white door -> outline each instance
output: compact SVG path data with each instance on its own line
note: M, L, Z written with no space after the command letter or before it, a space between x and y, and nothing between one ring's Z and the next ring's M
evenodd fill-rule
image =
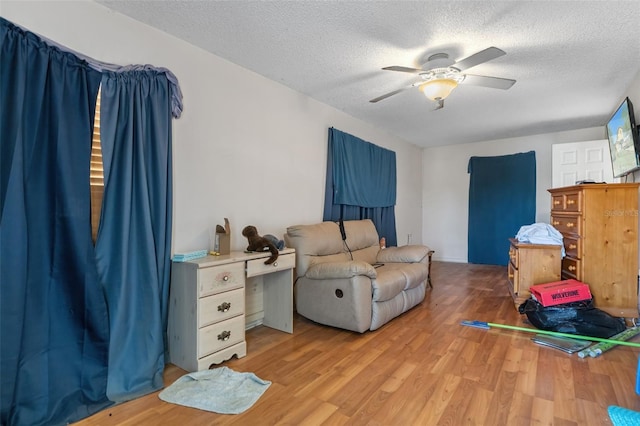
M574 185L578 182L584 180L591 180L595 182L601 182L614 183L608 140L604 139L591 141L572 143L552 144L552 187L554 188Z

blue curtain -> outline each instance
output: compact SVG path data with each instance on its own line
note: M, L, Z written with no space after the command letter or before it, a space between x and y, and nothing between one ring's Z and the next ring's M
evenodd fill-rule
M0 18L0 263L0 425L55 425L76 421L112 404L106 397L109 332L107 306L97 275L93 245L91 237L89 171L93 116L101 75L75 56L45 44L37 37Z
M536 197L536 168L535 151L492 157L471 157L468 164L468 173L470 173L468 230L468 263L507 265L509 260L508 252L509 248L508 238L515 236L521 226L535 223Z
M171 91L166 74L147 70L121 73L105 72L102 82L101 103L101 139L105 172L105 185L102 215L96 246L98 270L103 282L110 312L109 320L111 335L109 357L108 398L113 401L124 401L162 388L169 281L172 214L171 109Z
M176 77L167 70L146 65L118 66L99 62L69 50L0 18L0 255L0 425L55 425L78 421L118 401L125 401L161 388L164 365L170 263L172 186L171 116L179 117L183 101ZM105 182L101 222L95 249L91 237L89 169L96 96L102 80L101 127Z
M363 219L372 219L380 237L385 237L387 246L397 246L395 219L396 185L396 161L395 152L382 148L346 133L329 128L327 166L323 220L328 221Z

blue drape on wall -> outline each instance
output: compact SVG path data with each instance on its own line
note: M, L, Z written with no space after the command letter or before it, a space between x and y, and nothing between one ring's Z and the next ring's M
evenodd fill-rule
M112 401L124 401L160 389L163 385L165 337L169 283L172 215L171 91L165 74L152 71L136 71L124 73L105 72L102 82L101 107L101 137L105 178L103 209L96 247L98 270L103 281L110 311L111 340L109 354L109 376L107 394Z
M330 127L328 143L327 168L323 220L330 221L361 219L372 219L380 237L385 237L387 246L397 246L395 219L396 185L396 161L395 152L380 147Z
M0 251L1 256L0 280L0 425L57 425L77 421L116 402L130 399L162 388L170 265L172 184L171 115L178 118L182 109L182 98L176 78L170 71L148 65L119 66L101 63L69 50L0 18ZM95 251L91 237L89 170L96 95L102 78L101 127L105 180L103 208Z
M508 252L509 248L508 238L515 236L521 226L535 223L536 197L536 170L535 151L492 157L471 157L468 166L468 173L470 173L468 238L468 263L507 265L509 260Z
M386 207L395 205L396 199L396 163L395 152L382 148L351 135L332 128L330 132L330 140L333 163L333 200L335 204L340 204L365 207Z
M111 404L106 397L108 344L109 335L107 306L98 280L91 236L89 173L93 115L101 75L70 54L48 46L31 33L26 33L0 17L0 156L1 160L0 181L0 425L47 425L64 424L81 419Z

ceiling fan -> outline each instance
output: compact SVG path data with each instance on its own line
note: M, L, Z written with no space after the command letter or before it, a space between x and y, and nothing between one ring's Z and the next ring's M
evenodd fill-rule
M418 87L427 98L436 102L436 109L443 108L445 99L458 84L467 84L505 90L510 88L516 81L512 79L468 74L462 72L468 69L497 58L507 53L497 47L490 47L454 63L447 53L437 53L429 57L426 64L420 69L398 66L392 66L381 68L385 70L396 71L417 74L422 79L410 85L385 94L370 100L371 103L375 103L408 89Z

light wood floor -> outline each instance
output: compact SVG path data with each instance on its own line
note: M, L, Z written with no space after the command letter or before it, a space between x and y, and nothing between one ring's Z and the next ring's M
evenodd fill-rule
M640 397L634 392L639 349L619 346L596 358L583 359L554 349L539 346L530 341L532 334L501 329L482 330L458 325L466 319L523 326L525 318L518 314L506 288L506 271L504 267L434 262L432 271L434 289L428 291L424 302L377 331L358 334L315 324L301 317L296 318L292 335L260 326L247 332L248 356L223 363L234 370L254 372L260 378L272 381L272 385L254 406L241 415L222 415L166 403L157 398L158 392L107 409L76 424L95 425L350 425L597 425L611 424L607 412L608 405L616 405L640 411ZM165 374L165 385L169 385L186 372L168 364Z

